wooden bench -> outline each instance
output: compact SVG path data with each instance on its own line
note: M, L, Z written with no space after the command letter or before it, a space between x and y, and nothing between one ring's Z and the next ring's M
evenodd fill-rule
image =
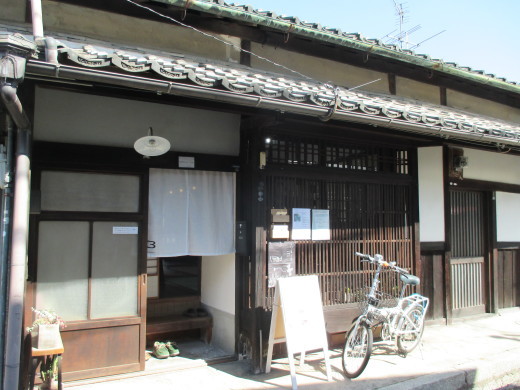
M147 327L146 332L147 338L153 336L179 331L183 331L197 329L201 329L201 339L209 344L211 342L213 321L210 315L202 317L189 317L181 315L168 315L164 316L147 318Z

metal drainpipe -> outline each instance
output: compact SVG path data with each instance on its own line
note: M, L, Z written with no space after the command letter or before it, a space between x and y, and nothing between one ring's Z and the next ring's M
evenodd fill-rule
M41 0L31 0L31 11L32 21L33 33L35 40L39 38L43 38L44 34L43 33L43 26L42 9Z
M0 268L0 305L1 309L0 314L0 351L4 351L5 344L6 326L5 327L7 296L8 272L9 255L11 231L11 222L12 194L13 190L11 180L11 174L13 155L13 141L14 133L12 121L7 113L5 116L6 121L5 125L7 134L6 141L7 145L6 156L6 180L2 200L2 215L0 221L0 232L2 232L0 247L1 247ZM0 367L4 367L4 353L0 353ZM4 374L3 369L0 372L0 383L3 383Z
M42 8L41 0L31 0L31 10L33 33L34 38L35 42L38 46L45 46L45 53L46 61L54 64L58 64L57 55L57 44L54 38L50 37L44 37L43 23Z
M11 117L17 126L15 175L14 190L14 204L13 209L11 251L10 255L8 297L5 342L5 368L3 381L4 389L18 389L20 376L20 358L21 354L24 298L27 255L29 211L30 177L29 140L30 122L25 113L16 93L18 89L8 84L3 84L0 90L0 95Z

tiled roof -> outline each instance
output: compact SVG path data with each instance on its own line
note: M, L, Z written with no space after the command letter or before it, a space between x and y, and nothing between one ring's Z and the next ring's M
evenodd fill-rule
M152 74L156 77L178 82L195 84L199 86L264 97L331 108L339 112L357 113L371 117L424 125L438 129L441 135L443 129L463 133L473 133L477 139L480 135L490 135L509 144L520 144L520 124L511 123L446 107L395 96L365 92L359 90L353 91L328 85L265 72L259 72L243 66L174 55L164 56L134 51L122 50L108 46L83 45L61 40L60 51L70 60L83 67L96 68L114 67L120 71L134 73Z
M150 81L163 80L170 85L202 87L206 91L212 90L236 94L235 103L245 101L257 97L257 105L263 99L269 102L266 109L283 110L289 106L295 109L291 112L300 113L302 108L306 111L320 111L324 116L328 112L333 119L372 124L390 128L413 131L427 135L438 135L445 138L454 138L520 147L520 125L451 108L396 96L347 89L273 73L259 71L245 66L179 54L158 52L141 49L124 49L111 43L89 40L79 37L66 37L56 34L55 38L58 44L59 60L63 65L73 63L79 69L96 69L115 74L138 75ZM34 37L16 30L15 36L21 35L25 41L31 41ZM56 65L56 78L58 74L60 65Z
M420 54L408 49L402 49L397 45L387 44L378 39L369 39L358 33L344 32L340 29L327 27L317 23L304 21L295 16L278 15L274 12L255 8L249 5L237 5L233 3L227 3L222 0L198 0L198 2L207 3L214 6L231 10L236 11L234 15L236 19L249 22L251 16L258 16L269 20L289 23L294 27L290 29L291 34L298 34L299 32L297 27L316 32L315 38L319 40L324 40L330 42L331 38L336 44L361 43L372 49L379 48L404 55L400 57L403 58L424 60L434 65L437 70L446 71L450 69L454 69L471 74L482 76L506 83L510 85L520 86L520 82L509 81L502 77L499 77L494 74L460 65L454 62L446 62L442 59L431 58L428 54ZM219 14L214 8L208 7L205 12ZM272 23L267 22L264 24L270 28L277 28ZM159 2L163 2L171 4L175 0L159 0ZM194 8L196 1L192 1L186 6ZM281 32L287 32L282 29Z

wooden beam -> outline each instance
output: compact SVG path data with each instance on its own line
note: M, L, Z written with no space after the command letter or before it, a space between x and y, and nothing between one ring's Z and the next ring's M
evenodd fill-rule
M520 193L520 185L514 184L505 183L489 181L473 179L455 180L452 177L449 182L456 183L457 188L461 188L469 190L486 191L498 191L505 192Z

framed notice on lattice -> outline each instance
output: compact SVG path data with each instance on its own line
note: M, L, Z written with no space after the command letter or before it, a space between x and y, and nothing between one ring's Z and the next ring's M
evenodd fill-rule
M293 276L295 273L295 243L290 241L285 242L268 242L268 287L274 288L278 279L281 278Z
M309 351L323 350L328 380L331 381L331 373L328 350L328 345L322 303L318 279L316 275L307 276L297 276L279 279L276 282L275 299L273 308L269 338L266 372L270 372L274 344L286 342L293 389L297 389L294 354L301 353L300 364L304 361L305 353Z

